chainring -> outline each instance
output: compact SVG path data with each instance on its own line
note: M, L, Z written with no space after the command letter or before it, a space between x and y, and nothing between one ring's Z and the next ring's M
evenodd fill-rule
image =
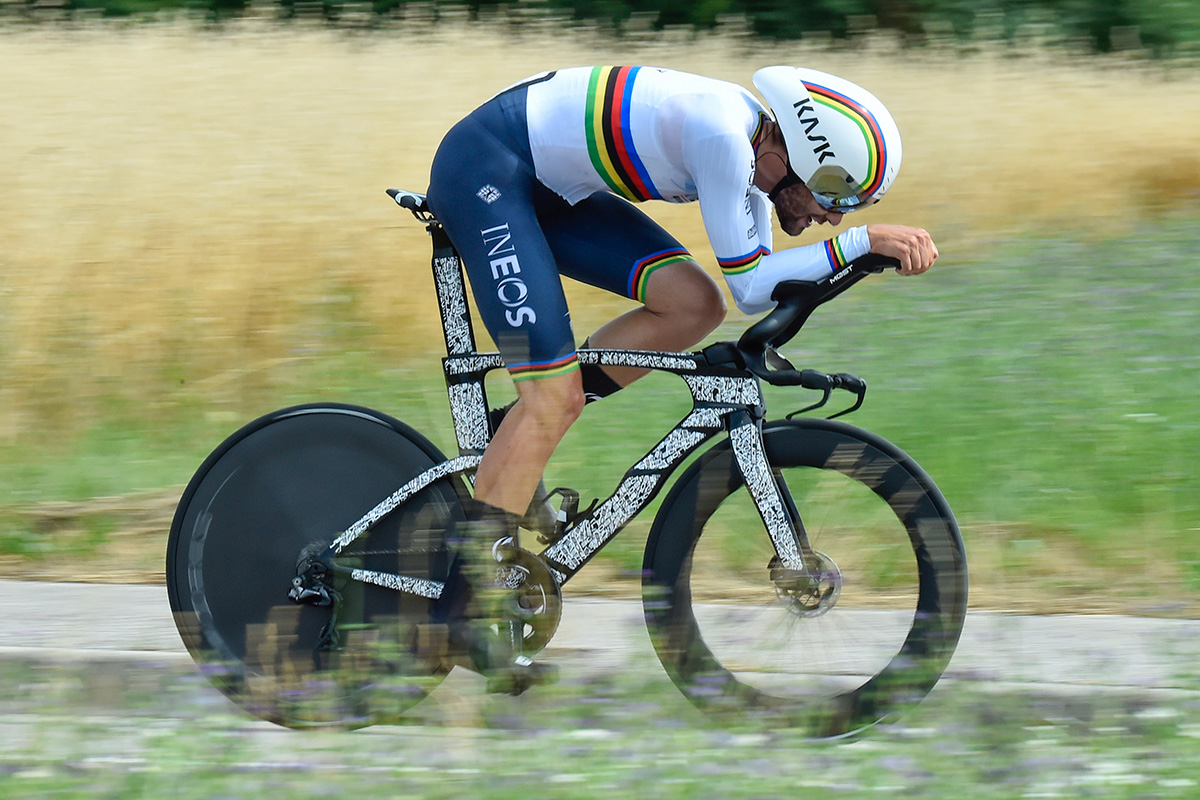
M561 589L543 560L533 553L512 545L498 548L493 552L497 560L496 585L512 592L504 607L504 615L520 625L522 632L522 654L531 655L541 651L555 634L561 621L562 606Z

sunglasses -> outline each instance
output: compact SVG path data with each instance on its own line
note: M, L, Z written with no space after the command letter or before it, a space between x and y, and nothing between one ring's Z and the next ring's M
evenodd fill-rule
M839 167L822 167L807 184L794 172L789 163L787 173L767 195L773 204L779 194L791 186L802 184L809 190L818 204L827 210L843 213L850 213L878 202L878 197L866 198L846 190L852 184L847 172Z
M846 213L861 209L871 205L878 201L878 197L867 197L855 191L858 187L853 178L840 166L825 166L819 168L806 184L819 205L826 209Z

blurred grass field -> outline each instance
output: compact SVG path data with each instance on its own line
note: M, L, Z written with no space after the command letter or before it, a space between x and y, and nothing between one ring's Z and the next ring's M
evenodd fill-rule
M281 28L250 21L209 29L188 22L0 29L0 396L0 552L24 559L62 552L29 510L33 504L177 488L221 438L252 417L288 402L333 398L375 406L428 431L445 449L451 448L437 358L441 351L424 231L382 195L385 187L423 189L440 134L494 91L537 70L582 63L655 63L745 83L766 63L806 63L864 83L889 104L905 136L903 175L885 204L853 222L888 221L928 227L942 246L939 267L921 280L880 278L817 314L813 331L788 350L807 365L859 372L873 384L866 407L852 419L904 446L939 481L965 527L977 601L995 607L1155 610L1195 609L1200 593L1200 483L1193 456L1200 450L1198 324L1200 74L1191 67L1152 66L1128 60L1073 60L1030 51L899 50L882 38L851 54L811 45L757 46L735 37L606 40L586 33L448 24L382 33L350 33L300 25ZM683 398L662 378L591 409L549 477L605 495L625 467L681 414ZM588 288L568 286L578 337L629 306ZM648 204L645 208L712 265L697 208ZM112 521L91 521L69 539L81 554L114 537ZM614 563L634 567L641 542L633 535L615 549ZM734 310L718 337L734 336L749 321ZM610 444L628 434L630 417L640 420L633 444ZM803 404L781 396L778 414Z
M195 671L102 662L91 664L1 664L0 703L7 735L0 740L0 798L152 798L166 795L183 800L285 795L300 800L345 797L463 798L591 800L596 797L689 800L790 797L802 792L845 798L888 796L1006 800L1016 797L1148 798L1190 800L1196 796L1200 730L1195 693L1183 696L1090 694L1082 695L983 687L972 682L942 684L915 712L860 741L832 746L805 739L801 732L753 722L736 725L700 717L657 673L637 668L564 682L515 699L453 691L424 702L410 723L355 731L321 730L289 731L250 719L225 701Z

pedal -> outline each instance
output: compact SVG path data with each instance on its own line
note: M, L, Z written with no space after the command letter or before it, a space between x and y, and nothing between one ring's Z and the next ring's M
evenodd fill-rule
M547 499L557 495L562 497L556 516L556 523L552 532L545 532L539 535L538 539L542 544L549 545L558 541L575 522L591 513L599 501L595 498L584 511L579 511L580 495L576 490L558 486L547 495Z
M550 530L544 530L539 533L538 541L544 544L550 544L561 538L569 521L577 515L580 496L576 490L563 487L556 487L547 494L545 499L547 503L556 495L562 497L559 507L554 516L554 524Z

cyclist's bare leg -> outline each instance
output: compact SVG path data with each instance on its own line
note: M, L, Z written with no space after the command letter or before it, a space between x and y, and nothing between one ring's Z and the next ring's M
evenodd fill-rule
M589 337L589 347L598 348L682 351L694 346L715 329L724 318L726 311L724 296L715 281L695 261L682 261L665 266L653 272L648 280L644 305L607 323ZM619 385L625 386L646 374L648 370L623 367L605 367L604 371Z
M518 401L508 411L488 446L476 474L475 503L469 508L467 521L457 529L454 543L455 557L446 580L446 591L434 614L448 625L448 642L468 653L475 668L488 677L488 690L518 694L533 685L554 680L555 668L533 662L519 653L519 644L505 637L506 604L512 592L495 583L494 542L516 533L517 520L523 515L554 449L582 409L585 400L578 370L563 376L527 380L517 383Z
M519 516L524 514L553 452L566 432L579 416L585 403L579 371L562 376L525 380L516 384L518 402L509 410L486 450L476 475L475 496L477 500Z

